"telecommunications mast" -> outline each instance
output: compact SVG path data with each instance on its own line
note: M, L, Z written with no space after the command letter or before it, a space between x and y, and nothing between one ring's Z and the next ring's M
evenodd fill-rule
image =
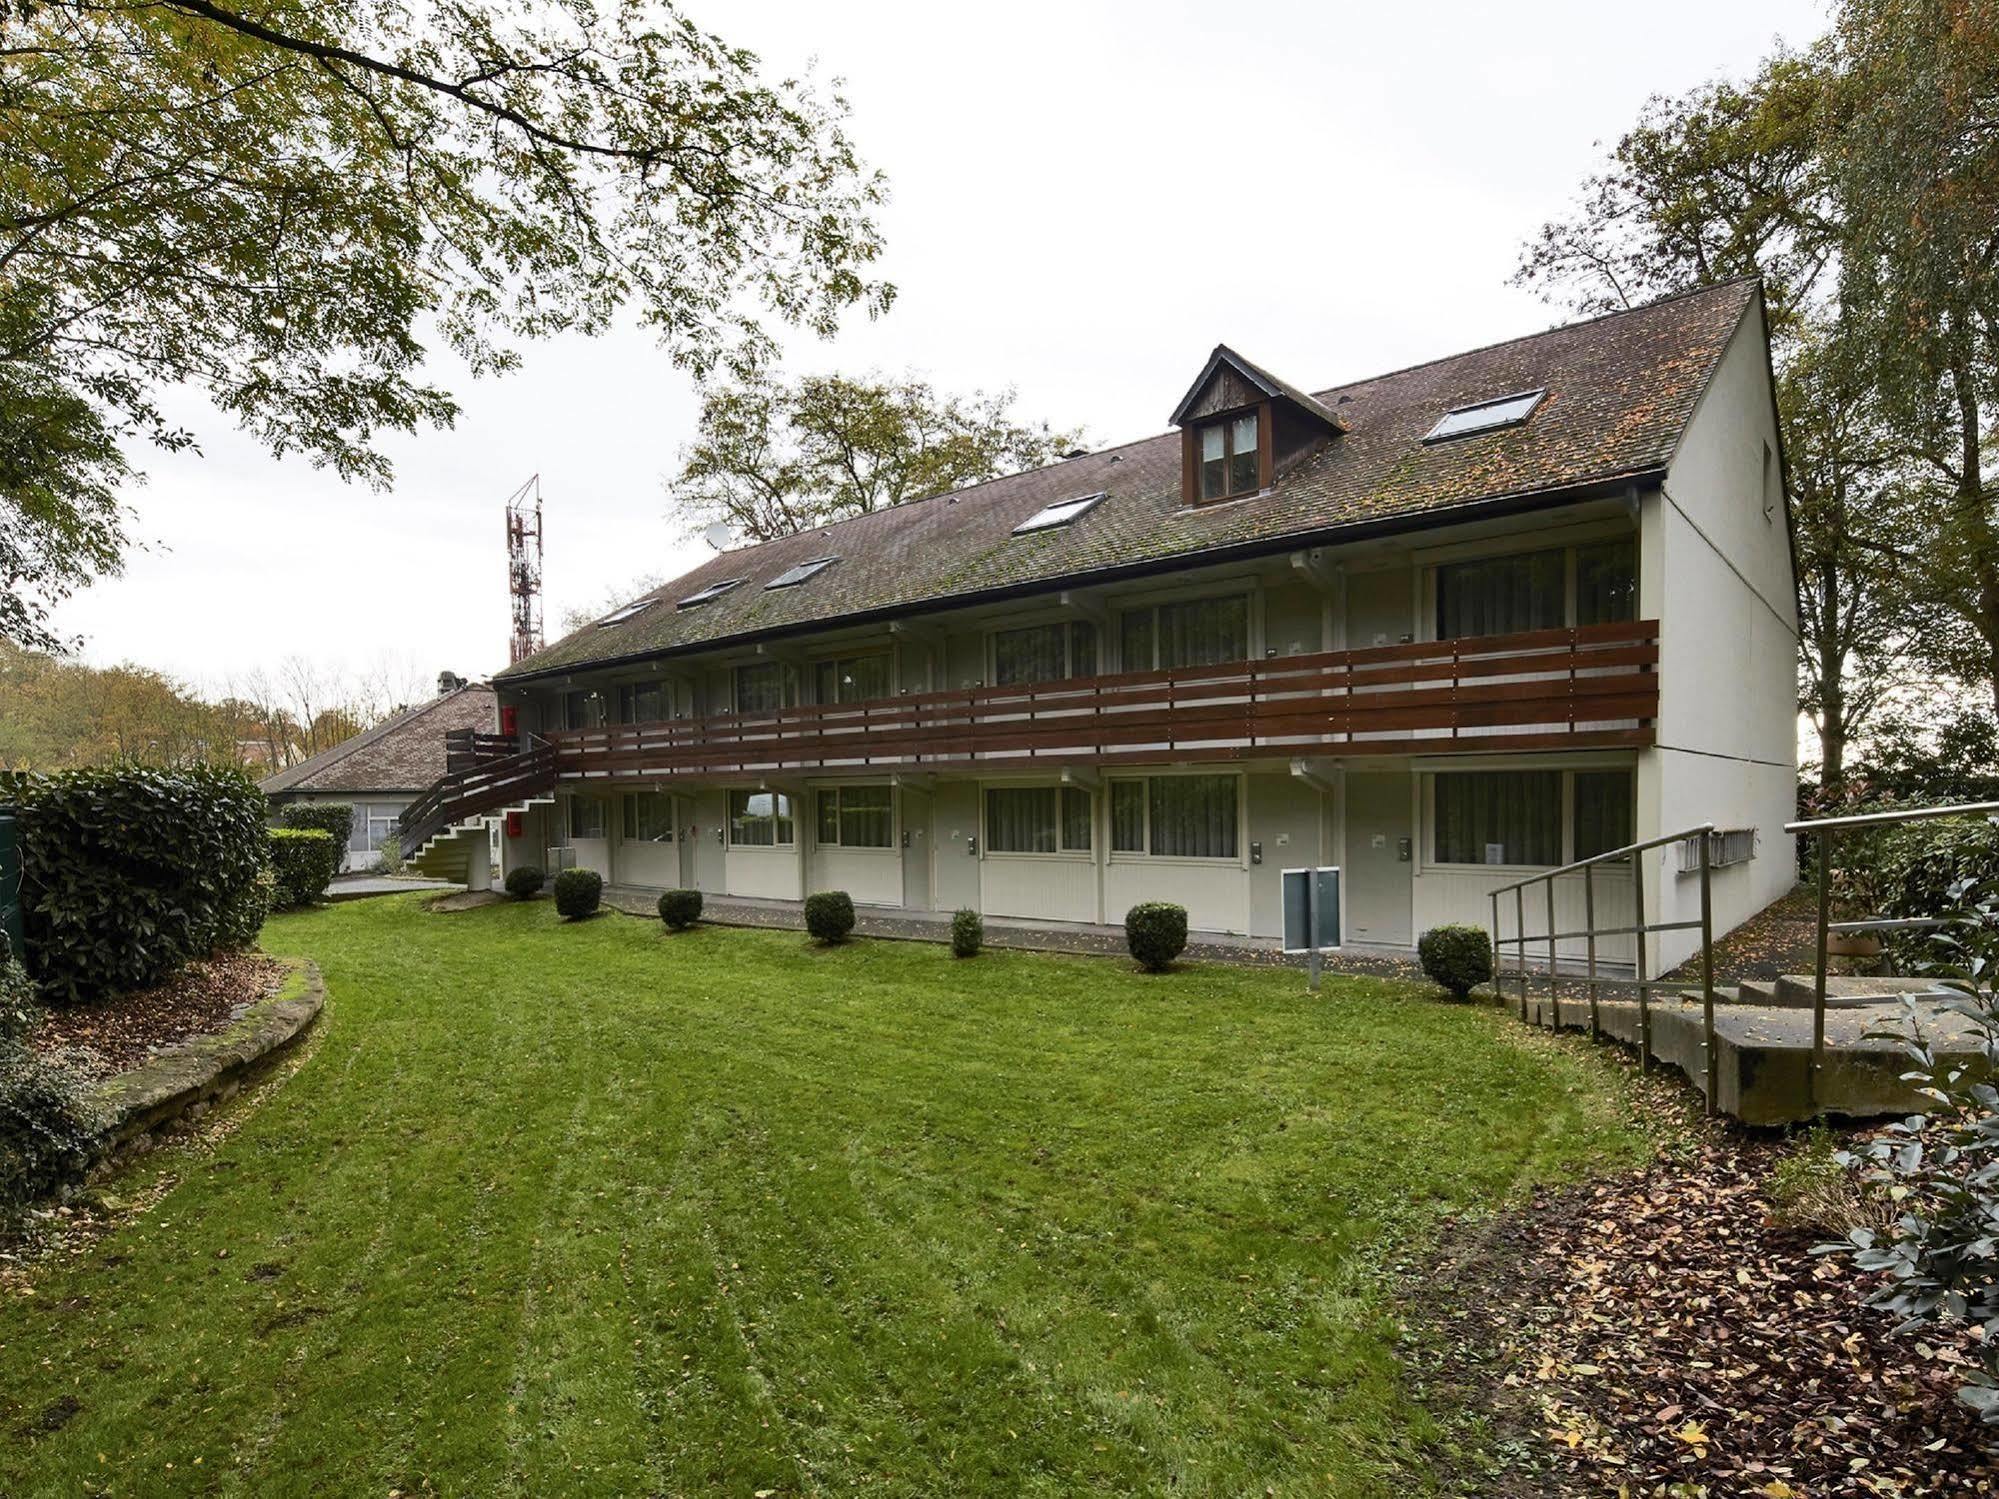
M511 615L510 664L516 664L540 649L543 642L542 587L542 502L538 472L519 488L506 502L506 524Z

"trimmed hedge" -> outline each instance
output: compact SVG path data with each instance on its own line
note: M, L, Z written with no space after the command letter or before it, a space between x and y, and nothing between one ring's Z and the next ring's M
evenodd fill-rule
M601 875L592 870L574 868L561 871L556 875L553 885L554 902L558 914L565 919L576 920L592 915L600 906L603 882Z
M657 906L659 916L668 927L677 930L685 930L699 922L703 908L703 895L699 890L673 889L664 892L659 898Z
M1164 902L1144 902L1130 908L1125 919L1127 945L1132 956L1147 972L1164 972L1185 949L1188 938L1187 912L1183 906Z
M252 780L239 769L205 766L174 769L123 766L48 774L0 773L0 802L17 808L23 859L22 902L29 972L52 1003L74 1002L158 984L193 957L255 941L269 897L267 802Z
M1419 939L1418 954L1423 973L1460 1002L1466 1000L1474 986L1492 981L1494 971L1492 946L1488 932L1481 927L1464 924L1446 924L1427 930Z
M269 830L273 883L272 906L278 910L294 910L318 902L338 871L342 849L324 829L277 827Z
M809 934L822 944L831 945L844 942L855 927L855 911L850 895L842 890L809 894L804 901L804 919Z
M951 925L951 950L954 958L969 958L977 955L983 946L983 922L980 913L970 908L962 908L955 913Z
M327 833L334 841L339 850L345 851L350 844L354 818L354 806L347 803L319 803L299 802L282 805L277 812L277 826L298 829L318 829Z
M538 894L545 884L545 875L543 870L537 866L523 865L510 870L505 877L504 886L508 894L519 900L526 900Z

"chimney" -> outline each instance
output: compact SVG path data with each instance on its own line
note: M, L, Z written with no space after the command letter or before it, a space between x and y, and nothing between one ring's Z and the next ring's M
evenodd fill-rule
M453 672L448 670L439 673L437 680L438 695L444 695L454 692L466 685L465 680Z

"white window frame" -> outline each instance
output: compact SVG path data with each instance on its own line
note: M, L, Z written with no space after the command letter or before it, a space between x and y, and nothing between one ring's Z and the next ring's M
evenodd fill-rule
M1575 777L1577 773L1622 772L1632 779L1634 836L1637 829L1637 770L1634 763L1618 763L1570 765L1510 764L1492 765L1463 765L1421 769L1421 818L1418 873L1491 873L1530 874L1575 863ZM1437 823L1436 818L1435 783L1439 776L1459 774L1552 773L1560 775L1560 857L1555 864L1495 864L1439 861L1435 856ZM1628 859L1608 862L1609 869L1629 869Z
M1108 863L1225 868L1248 868L1248 826L1246 774L1189 767L1141 774L1122 774L1106 777L1102 799L1105 849ZM1159 855L1151 852L1150 782L1157 780L1192 776L1232 778L1236 787L1237 853L1232 856ZM1145 851L1118 850L1114 846L1113 788L1119 784L1136 784L1147 788L1143 824Z
M799 797L791 792L765 787L739 787L726 788L724 808L725 848L750 852L796 851L800 829ZM792 805L789 817L792 835L789 841L775 841L777 817L773 808L773 843L740 843L736 837L736 816L733 810L734 799L739 794L751 796L762 794L786 798Z
M900 802L892 782L852 782L811 788L814 846L864 854L885 854L897 851L900 846ZM819 825L820 799L830 795L837 799L846 791L858 787L880 787L889 793L890 841L884 845L848 845L843 842L839 831L840 820L836 809L834 838L829 840L821 836Z
M1157 665L1160 637L1158 611L1163 608L1240 596L1245 602L1246 661L1254 661L1260 657L1263 628L1260 591L1254 581L1239 581L1193 592L1179 591L1138 596L1115 604L1111 612L1108 645L1100 638L1100 662L1108 652L1116 652L1116 671L1122 673L1169 670ZM1148 611L1152 616L1152 662L1136 666L1123 660L1124 623L1127 615ZM1169 669L1179 671L1197 671L1211 668L1181 667Z
M1439 568L1448 564L1494 560L1542 552L1563 552L1563 628L1574 628L1578 606L1577 550L1610 541L1629 540L1634 548L1634 580L1642 567L1642 546L1637 529L1614 522L1603 522L1557 530L1547 535L1532 538L1516 536L1424 549L1412 554L1411 560L1418 571L1419 595L1416 640L1423 643L1438 642Z
M978 810L978 830L980 857L1013 860L1095 863L1098 846L1108 837L1102 824L1107 799L1094 788L1052 778L1015 781L985 782L980 783ZM994 851L990 845L988 807L988 794L994 790L1042 789L1057 788L1056 850L1046 852L1024 851ZM1091 845L1081 850L1062 846L1063 820L1059 792L1072 789L1088 797L1091 804Z
M581 839L592 841L609 841L612 821L610 811L603 797L596 795L571 794L567 799L569 804L562 821L562 830L569 846ZM594 834L576 832L576 808L580 805L594 805L598 810L600 819L598 832Z
M619 798L619 838L621 843L651 847L678 845L679 812L674 793L641 788L622 792ZM640 796L661 796L667 801L667 836L662 839L650 839L639 837L635 831L627 831L628 826L635 830L637 826L636 799Z
M1104 674L1107 645L1104 626L1101 621L1065 612L1037 618L1015 619L987 628L984 640L985 682L990 685L1018 688L1057 685L1061 682L1077 680L1079 675L1075 670L1074 626L1087 626L1095 630L1097 663L1093 675ZM997 665L997 638L1000 634L1032 629L1062 628L1064 676L1039 683L999 683Z

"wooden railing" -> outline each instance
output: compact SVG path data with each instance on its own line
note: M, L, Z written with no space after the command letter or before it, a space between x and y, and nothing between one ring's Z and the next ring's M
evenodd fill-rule
M515 739L507 735L463 728L446 731L445 738L447 774L472 769L479 765L506 758L518 752L519 746Z
M1241 760L1259 757L1596 748L1650 745L1658 703L1656 620L1404 645L1016 686L927 693L858 702L562 732L551 736L561 778L704 776L894 768L1006 770L1057 765Z
M398 825L399 846L407 857L415 855L427 840L453 824L543 792L555 785L556 757L553 745L535 736L528 749L444 775L402 812Z

